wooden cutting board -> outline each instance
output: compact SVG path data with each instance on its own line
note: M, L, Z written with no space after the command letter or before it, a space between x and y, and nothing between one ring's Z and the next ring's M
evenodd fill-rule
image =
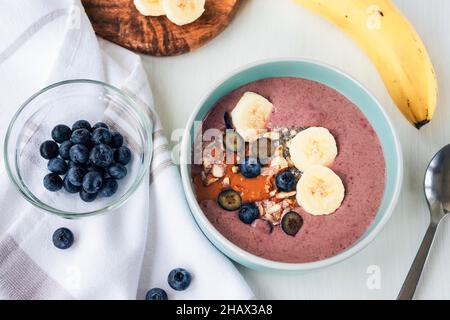
M184 26L178 26L169 21L165 16L157 17L145 17L136 10L132 0L82 0L83 5L96 33L106 39L137 52L157 56L168 56L179 55L193 50L203 45L218 35L232 20L242 0L206 0L205 12L199 19L192 23Z

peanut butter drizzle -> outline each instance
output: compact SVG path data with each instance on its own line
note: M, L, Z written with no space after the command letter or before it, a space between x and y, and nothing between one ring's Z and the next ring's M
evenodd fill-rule
M193 180L197 198L198 201L211 200L216 200L219 193L226 188L230 188L241 194L242 202L252 202L265 200L270 198L269 193L272 188L272 180L270 176L263 176L261 175L254 178L246 178L239 173L232 173L232 165L228 165L226 169L225 177L211 184L209 186L205 186L201 178L200 174L194 174ZM223 181L226 176L230 181L230 185L227 187L223 185Z

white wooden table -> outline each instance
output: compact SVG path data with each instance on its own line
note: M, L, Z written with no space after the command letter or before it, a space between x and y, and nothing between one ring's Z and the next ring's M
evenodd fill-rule
M365 55L348 37L333 26L315 15L295 5L289 0L245 0L235 20L226 31L208 45L190 54L171 58L143 57L154 92L156 105L168 136L175 129L184 127L188 117L199 100L217 81L236 68L256 60L280 57L309 57L335 65L358 79L374 92L390 116L401 139L405 161L405 175L402 193L393 217L379 236L364 250L343 263L323 270L301 274L278 274L257 272L238 266L259 299L391 299L395 298L417 250L429 220L428 211L423 194L422 181L424 171L433 154L442 146L450 142L450 125L446 125L446 120L450 118L450 21L450 0L394 0L414 25L426 44L436 68L440 86L439 108L433 121L419 132L407 123L393 104L371 62ZM438 232L437 239L417 293L416 298L450 298L450 220L446 219ZM380 286L375 282L368 286L369 272L380 273Z

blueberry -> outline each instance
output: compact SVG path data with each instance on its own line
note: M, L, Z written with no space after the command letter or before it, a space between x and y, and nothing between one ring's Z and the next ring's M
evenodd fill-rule
M92 131L94 131L99 128L103 128L108 129L108 127L105 123L101 122L97 122L92 128Z
M63 159L68 160L70 159L70 152L69 154L70 149L73 145L74 144L70 141L64 141L59 147L59 154Z
M163 289L159 288L151 288L146 294L145 299L148 300L168 300L168 298L167 294Z
M93 165L89 163L88 164L88 171L94 171L99 173L103 177L107 175L107 169L103 167Z
M110 197L115 194L118 188L118 184L116 180L111 178L105 179L103 185L99 192L99 194L103 197Z
M52 137L55 142L61 143L70 139L71 137L72 131L68 126L60 124L60 125L55 126L52 131L51 134Z
M55 173L59 175L65 174L67 172L68 168L66 161L60 158L54 158L50 160L49 161L47 165L49 171Z
M119 180L123 178L127 175L127 170L125 166L119 163L113 163L108 169L108 173L112 178L119 179Z
M102 187L103 179L102 175L99 172L95 171L89 171L83 178L82 184L83 188L83 190L87 192L88 193L97 193L100 189Z
M75 144L70 148L69 153L70 160L77 164L86 164L89 159L89 150L86 146L79 144Z
M109 130L105 128L101 127L96 129L95 129L92 134L91 141L93 141L95 145L102 144L109 144L111 141L111 134Z
M217 201L220 207L221 207L225 210L230 211L234 211L239 209L241 205L242 200L240 194L235 191L231 189L225 189L220 192L217 198Z
M58 146L55 141L47 140L42 143L40 147L40 154L43 158L48 159L56 158L58 155Z
M74 241L74 236L73 234L69 229L65 228L58 228L53 234L53 238L52 236L53 243L57 248L62 249L67 249L71 247Z
M281 191L285 192L289 192L295 190L297 182L297 180L295 176L292 172L288 171L284 171L278 174L277 173L275 180L277 188Z
M73 144L84 144L88 143L91 138L91 136L90 132L86 129L78 129L74 131L73 131L72 135L70 139Z
M55 192L61 189L63 184L61 177L58 174L54 173L50 173L45 176L43 182L45 188L50 191Z
M283 216L281 220L281 228L287 235L291 236L295 236L301 228L303 225L303 219L297 212L291 211L283 215Z
M244 162L240 164L239 163L239 168L242 175L247 178L253 178L258 176L261 172L261 166L256 157L245 157Z
M63 186L65 190L69 193L78 193L81 189L81 187L79 186L75 186L71 183L70 182L68 178L68 175L66 175L63 180Z
M84 175L86 174L86 170L84 168L78 167L73 167L69 169L67 174L67 178L70 183L75 186L81 186L82 184Z
M168 283L172 289L179 291L185 290L190 285L191 281L191 276L189 272L184 269L180 268L176 268L169 273L168 278Z
M118 132L111 132L111 139L110 146L113 148L118 148L121 146L122 146L124 140L122 135Z
M85 202L92 202L96 199L98 194L96 193L89 193L85 191L82 189L79 194L81 199Z
M78 129L85 129L89 131L91 130L91 126L89 122L85 120L79 120L75 122L72 127L72 131L74 131Z
M239 218L242 222L246 224L250 224L254 222L259 216L259 210L257 206L253 203L247 203L242 205L239 211Z
M112 149L108 146L104 144L101 144L96 146L91 150L89 158L93 165L104 167L107 167L112 163L113 159L113 153Z
M122 146L117 149L116 149L114 153L114 157L115 161L120 163L124 165L126 165L130 162L131 158L131 151L128 147L124 146Z

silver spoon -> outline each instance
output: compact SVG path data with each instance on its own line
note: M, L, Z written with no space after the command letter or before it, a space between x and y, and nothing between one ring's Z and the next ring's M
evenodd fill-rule
M435 234L439 224L447 213L450 212L450 144L441 149L433 158L427 168L424 180L424 189L431 216L430 223L418 252L397 298L399 300L412 300L431 247L434 239Z

